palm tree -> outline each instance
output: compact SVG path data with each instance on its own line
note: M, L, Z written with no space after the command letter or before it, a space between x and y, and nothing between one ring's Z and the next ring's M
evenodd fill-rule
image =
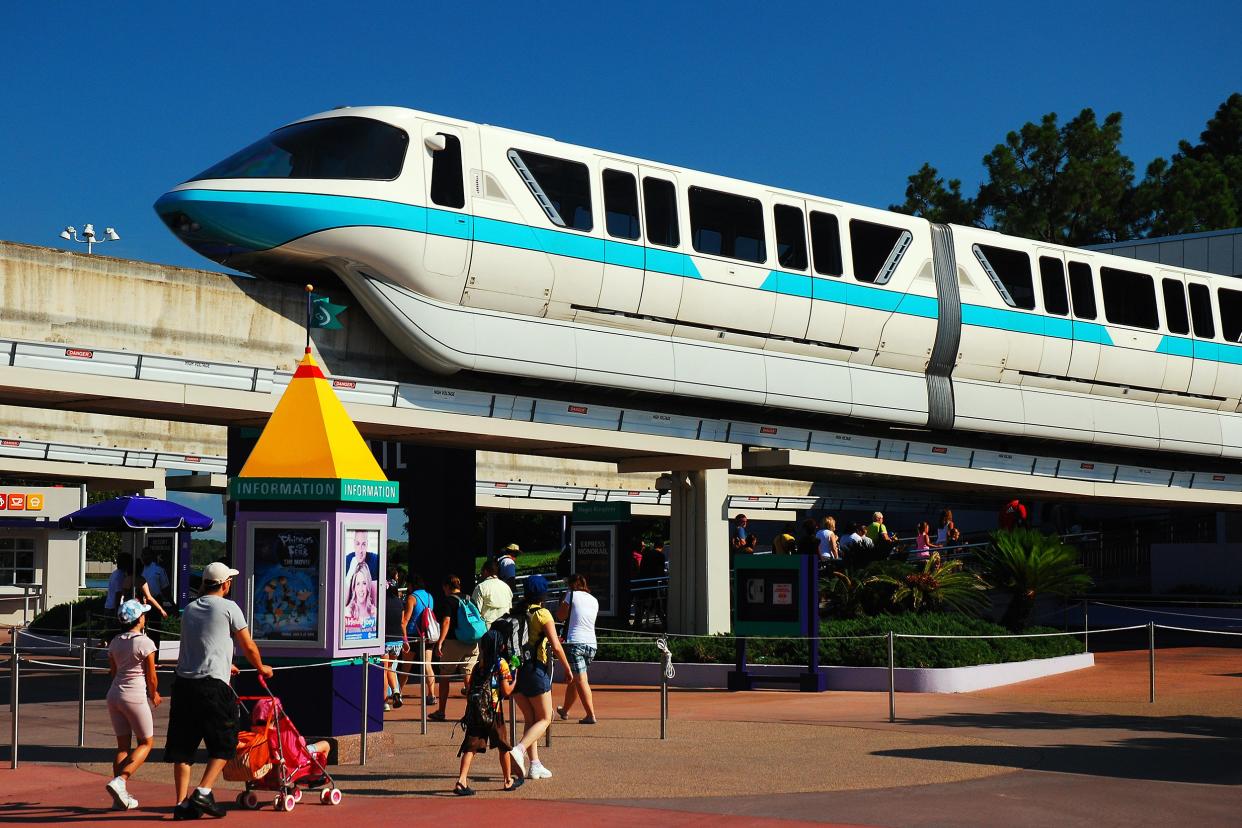
M991 548L979 555L985 575L993 585L1013 594L1001 623L1016 632L1025 629L1029 624L1037 595L1041 593L1067 595L1090 588L1092 581L1078 561L1077 551L1055 535L1027 528L993 532Z
M964 571L962 560L943 561L938 553L933 553L925 562L921 569L902 576L876 575L869 579L867 583L884 583L895 587L892 597L893 604L907 604L916 612L931 610L949 609L972 614L979 612L987 606L986 590L988 585L974 573Z

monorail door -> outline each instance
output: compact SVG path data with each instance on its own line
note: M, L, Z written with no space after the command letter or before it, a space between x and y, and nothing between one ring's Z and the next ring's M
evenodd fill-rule
M427 205L427 229L424 265L428 272L463 281L469 266L473 233L473 220L470 210L471 189L467 184L467 173L477 167L479 154L476 135L473 130L430 122L423 126L422 144Z

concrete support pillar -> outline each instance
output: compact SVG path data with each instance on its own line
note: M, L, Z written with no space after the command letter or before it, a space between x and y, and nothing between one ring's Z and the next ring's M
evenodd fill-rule
M729 557L728 528L725 514L728 492L728 472L724 468L703 471L675 472L671 501L671 552L669 560L668 626L670 632L686 634L712 634L730 631Z
M472 589L475 575L474 558L479 551L475 537L476 513L475 497L476 455L475 450L407 445L406 469L400 482L401 505L408 510L410 521L409 535L411 568L423 576L432 595L439 595L439 588L445 575L452 574L461 577L465 593Z

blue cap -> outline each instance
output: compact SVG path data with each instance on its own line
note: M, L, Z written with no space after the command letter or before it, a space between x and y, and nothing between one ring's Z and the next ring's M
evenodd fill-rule
M136 622L139 617L150 610L149 606L142 602L134 599L130 599L122 603L118 610L118 617L123 623L130 624Z
M525 595L528 599L546 594L549 588L548 583L545 577L539 574L535 574L528 577L525 583Z

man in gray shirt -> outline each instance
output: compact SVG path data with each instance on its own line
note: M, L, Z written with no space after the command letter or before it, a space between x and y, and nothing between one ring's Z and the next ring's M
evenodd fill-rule
M165 751L165 761L173 763L177 802L173 812L173 819L193 819L205 814L220 818L226 813L215 801L210 788L236 750L238 730L237 701L228 681L239 671L233 664L234 644L263 678L270 678L273 670L263 663L258 649L250 636L246 620L237 604L228 598L233 579L239 572L217 561L205 567L200 597L188 604L182 614L181 645L176 671ZM190 791L191 763L201 742L205 742L209 758L198 787Z

